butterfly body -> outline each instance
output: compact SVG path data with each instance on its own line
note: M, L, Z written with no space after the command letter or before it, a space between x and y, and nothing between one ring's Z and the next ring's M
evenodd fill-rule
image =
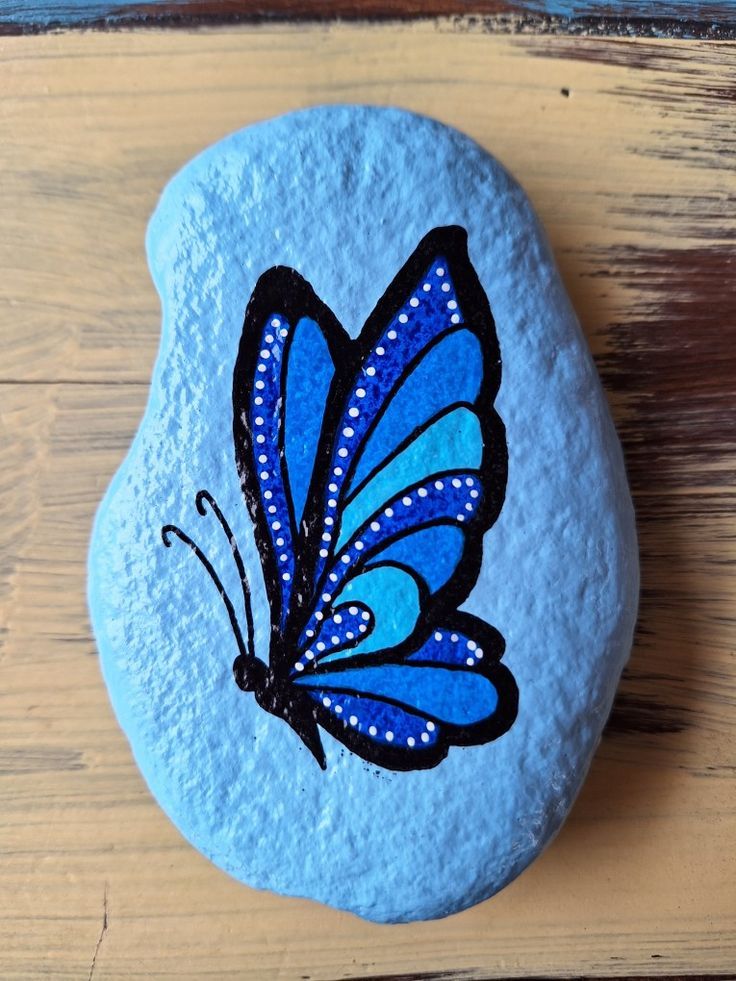
M474 586L483 559L483 534L496 520L505 495L507 456L504 426L492 405L500 382L500 356L489 304L468 257L465 231L454 226L430 231L395 278L357 338L352 340L306 281L292 269L277 266L261 276L248 305L233 380L233 434L237 472L254 527L271 615L268 663L256 656L249 587L233 535L210 495L205 497L228 533L241 576L249 637L245 642L233 604L209 567L228 610L239 650L233 670L240 689L253 693L260 707L290 724L323 767L327 765L321 729L364 759L394 770L421 769L439 764L451 746L485 743L507 731L516 716L518 695L513 676L500 661L505 646L501 634L482 620L458 610Z
M233 665L233 671L236 683L241 690L247 693L253 693L258 704L261 708L276 717L284 720L300 737L322 768L326 768L326 761L316 721L316 714L306 693L294 689L260 659L252 657L237 657Z

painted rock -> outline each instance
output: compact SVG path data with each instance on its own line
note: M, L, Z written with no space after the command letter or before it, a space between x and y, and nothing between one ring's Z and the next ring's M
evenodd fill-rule
M153 794L182 833L218 866L249 885L312 898L381 922L440 917L486 899L520 873L556 833L582 783L630 648L639 590L635 528L620 449L591 359L535 216L523 193L501 166L468 138L431 120L394 110L338 106L310 110L247 128L207 150L171 181L152 218L146 247L163 308L162 343L143 424L98 513L90 551L89 600L104 673L115 710Z

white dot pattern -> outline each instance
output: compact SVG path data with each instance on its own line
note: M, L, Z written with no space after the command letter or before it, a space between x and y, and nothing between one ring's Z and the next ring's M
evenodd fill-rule
M306 668L324 664L327 661L338 660L340 656L347 656L352 648L356 645L358 637L362 637L372 630L374 625L372 612L363 604L356 603L350 605L344 604L335 608L334 612L325 611L318 629L306 629L300 643L300 656L293 666L293 671L302 672ZM329 604L331 597L324 602Z
M420 648L408 657L407 661L437 662L454 665L463 665L467 667L475 667L484 659L484 652L477 642L459 631L449 631L443 628L438 628Z
M287 503L282 466L278 451L278 432L281 421L281 374L283 367L283 347L291 327L282 315L275 313L269 316L264 323L259 351L254 368L254 395L248 416L248 426L253 440L254 468L261 490L263 518L275 548L282 602L281 607L281 623L284 624L294 575L294 563L291 522Z
M440 734L440 728L435 722L413 714L399 707L365 696L350 695L332 691L310 690L309 693L314 702L330 712L343 728L356 730L359 734L376 743L395 746L400 749L421 753L436 744Z

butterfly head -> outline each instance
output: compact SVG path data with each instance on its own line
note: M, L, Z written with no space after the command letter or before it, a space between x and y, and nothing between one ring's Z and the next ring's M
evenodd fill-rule
M238 654L233 663L233 674L235 682L242 691L254 694L259 705L272 714L283 717L288 715L291 704L296 701L302 701L304 697L303 692L296 690L286 682L283 676L269 664L266 664L249 652Z
M236 683L241 690L247 692L261 692L273 686L273 678L266 665L260 659L240 654L233 663L233 672Z
M240 654L233 663L233 671L235 682L242 691L254 694L259 705L265 710L276 716L288 717L293 703L304 701L304 693L293 689L277 671L257 658L248 654Z

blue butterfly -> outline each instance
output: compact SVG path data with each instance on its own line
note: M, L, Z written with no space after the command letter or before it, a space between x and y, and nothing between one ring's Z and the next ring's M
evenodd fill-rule
M161 529L165 546L174 534L194 551L216 585L225 604L239 652L232 667L238 687L253 694L262 708L288 722L323 768L327 768L320 728L368 762L397 771L434 767L452 747L483 744L507 732L517 715L518 691L512 675L500 661L505 643L496 629L457 608L473 588L481 566L483 533L495 522L504 500L507 472L505 429L492 404L500 383L500 355L490 306L468 256L466 231L453 225L428 233L385 292L357 339L352 340L306 281L293 268L273 267L260 277L247 308L233 380L233 433L237 471L254 528L271 612L269 662L256 658L251 597L243 561L225 517L207 490L196 495L199 514L212 510L229 538L242 585L247 642L232 602L207 557L182 530L170 524Z

